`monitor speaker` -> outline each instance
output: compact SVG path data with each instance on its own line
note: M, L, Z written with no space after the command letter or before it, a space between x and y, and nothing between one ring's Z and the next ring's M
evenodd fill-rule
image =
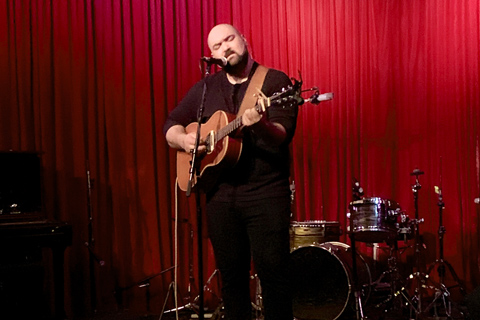
M0 152L0 215L4 216L9 215L18 215L41 212L42 207L42 194L41 171L41 160L38 153L30 152Z

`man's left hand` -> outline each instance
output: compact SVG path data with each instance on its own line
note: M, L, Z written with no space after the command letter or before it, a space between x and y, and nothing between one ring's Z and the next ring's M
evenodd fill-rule
M262 115L258 113L258 111L254 108L250 108L252 109L247 109L242 116L242 122L244 126L250 126L260 121L262 117Z

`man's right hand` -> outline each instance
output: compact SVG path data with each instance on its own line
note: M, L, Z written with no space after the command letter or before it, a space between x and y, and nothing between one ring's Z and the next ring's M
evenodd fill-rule
M192 153L195 147L196 136L196 132L192 132L184 135L183 140L183 149L187 152ZM198 150L200 154L206 151L206 147L204 141L200 140Z
M182 149L188 153L193 152L195 145L196 136L196 132L192 132L188 133L186 132L184 127L180 125L173 125L166 133L166 139L170 147L177 149ZM205 142L201 140L199 144L198 150L200 154L206 151Z

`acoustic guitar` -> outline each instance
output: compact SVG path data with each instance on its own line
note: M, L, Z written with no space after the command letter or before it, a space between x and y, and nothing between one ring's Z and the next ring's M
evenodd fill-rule
M201 141L205 141L206 151L196 159L197 167L193 176L192 187L198 183L201 188L208 190L216 181L222 171L233 167L238 161L240 157L242 149L242 140L241 136L237 131L242 125L242 117L230 114L220 110L212 115L207 122L201 125L200 132ZM300 95L301 82L296 81L294 85L283 89L279 92L267 98L259 89L257 105L254 108L260 113L264 113L268 107L275 105L280 105L285 108L294 105L294 103L301 104L303 100ZM187 191L191 171L192 153L185 152L183 149L177 152L177 175L179 188L183 191ZM196 132L199 124L195 122L189 124L186 128L186 133Z

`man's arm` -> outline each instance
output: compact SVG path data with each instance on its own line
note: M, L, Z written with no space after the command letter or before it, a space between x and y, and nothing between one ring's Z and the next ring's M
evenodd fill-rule
M242 122L246 125L250 125L249 129L265 143L271 146L279 146L290 141L293 136L295 129L298 106L292 104L294 101L281 105L272 105L261 117L255 109L251 110L247 110L250 114L245 113ZM283 72L273 69L269 69L262 87L262 92L267 96L271 96L292 85L290 78ZM245 117L254 119L250 124Z
M168 129L165 135L167 141L170 147L177 149L182 149L186 152L190 152L194 149L195 145L196 136L196 132L187 133L182 125L174 125ZM206 148L200 140L199 151L205 151Z

